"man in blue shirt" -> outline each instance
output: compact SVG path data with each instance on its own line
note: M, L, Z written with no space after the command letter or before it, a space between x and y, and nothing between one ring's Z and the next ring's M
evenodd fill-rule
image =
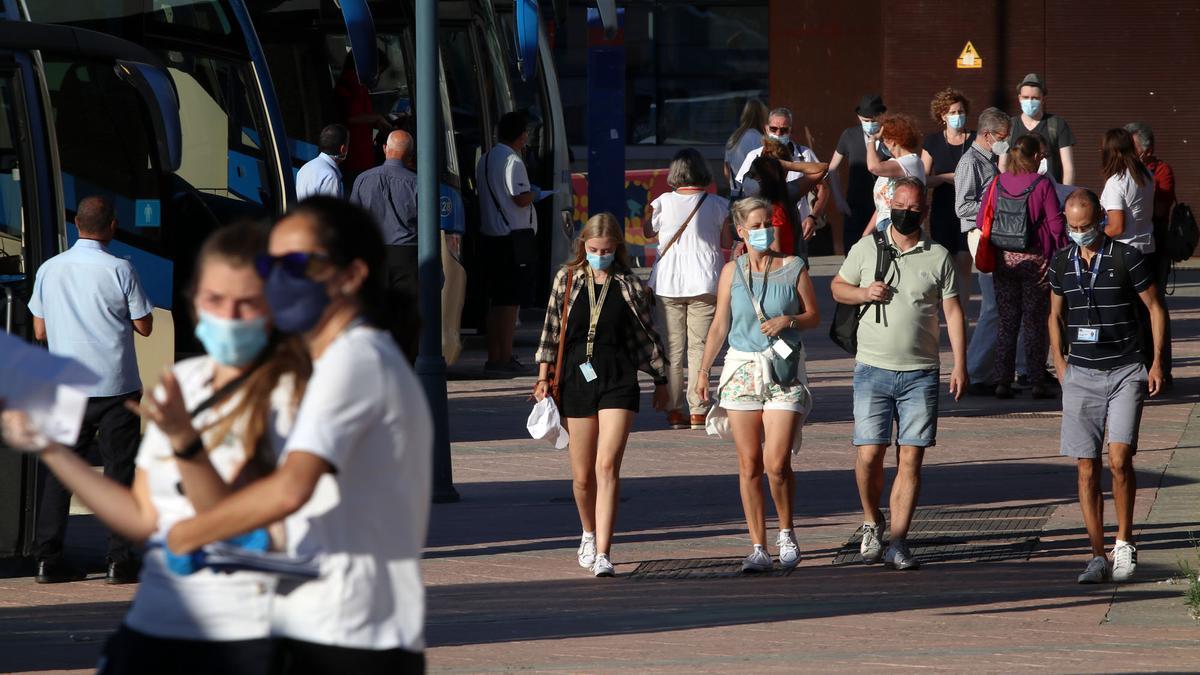
M101 378L91 391L75 451L82 452L97 439L106 475L126 485L132 484L135 457L140 440L140 418L125 407L126 401L141 399L141 383L134 349L133 332L147 337L152 331L152 307L130 262L109 253L106 249L118 230L112 201L100 196L88 196L79 203L75 222L80 238L71 249L51 258L38 269L30 303L36 339L48 341L50 352L78 360ZM83 579L83 573L63 561L63 545L71 494L50 472L44 472L35 530L36 582L53 583ZM138 565L129 542L111 533L108 540L108 583L136 582Z
M409 167L412 162L413 138L407 131L397 130L389 134L385 148L385 161L383 165L364 171L354 182L350 200L369 212L380 227L386 246L388 285L392 292L394 333L402 350L411 362L415 362L419 340L417 224L417 176Z
M316 157L303 165L296 175L296 191L298 201L316 195L325 195L342 199L344 195L344 187L339 166L348 157L349 132L342 124L331 124L322 129L318 143L319 152Z

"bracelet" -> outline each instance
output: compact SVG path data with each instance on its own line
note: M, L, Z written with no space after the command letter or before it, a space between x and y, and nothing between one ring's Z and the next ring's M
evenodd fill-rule
M198 433L196 438L181 450L173 452L176 458L184 460L189 460L193 458L204 450L203 440Z
M548 379L538 379L535 383L535 384L539 384L544 382L548 383L551 381Z

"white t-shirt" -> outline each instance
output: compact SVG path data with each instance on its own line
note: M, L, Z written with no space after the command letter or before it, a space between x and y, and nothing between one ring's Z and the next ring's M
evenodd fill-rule
M877 213L877 228L882 229L890 220L890 202L893 194L895 178L879 177L875 182L873 194ZM923 163L918 153L911 153L899 158L889 158L884 162L895 162L900 165L906 177L915 177L925 185L927 179ZM883 222L882 227L879 222Z
M253 572L217 573L205 568L187 576L176 575L167 568L163 549L153 546L146 552L136 595L123 623L136 631L162 638L219 641L249 640L270 637L270 610L276 577ZM181 492L180 476L170 443L158 427L149 425L141 443L135 465L148 482L150 497L157 513L157 538L162 537L179 521L196 515L193 506ZM192 409L212 395L214 363L209 356L181 360L173 369L182 390L186 407ZM241 442L241 426L236 424L231 433L214 446L215 440L206 438L211 463L225 481L233 481L248 456ZM292 379L281 380L271 395L271 418L266 428L271 449L280 452L292 422ZM238 402L238 394L197 416L196 424L202 428L218 421Z
M316 554L321 577L298 584L281 581L273 609L274 635L319 644L373 650L400 648L418 652L424 649L424 594L419 564L426 535L431 493L432 428L430 411L419 382L388 332L358 324L339 335L316 362L281 462L291 452L306 452L322 458L335 468L320 478L311 500L285 520L289 553L296 555Z
M745 196L757 195L759 187L757 181L746 177L755 159L761 156L763 149L760 142L760 146L752 150L747 154L737 174L736 178L742 185ZM792 143L793 155L793 161L802 162L816 162L820 161L811 149L798 144ZM812 213L806 194L796 205L799 220L802 221ZM788 171L786 181L790 183L804 177L800 172Z
M513 201L513 197L529 192L531 185L524 162L512 148L502 143L497 143L489 152L480 158L476 168L476 183L479 187L479 197L482 234L489 236L504 236L514 230L535 228L532 204L521 208ZM503 215L495 209L498 202Z
M762 140L763 134L759 129L747 129L732 149L727 147L725 151L724 160L730 170L731 174L739 173L747 155L756 148L760 148L759 152L761 153ZM741 181L734 175L731 187L732 192L736 192Z
M1145 174L1143 184L1139 187L1127 171L1108 177L1100 198L1101 205L1107 211L1123 210L1125 222L1124 233L1116 239L1132 246L1142 253L1151 253L1155 251L1152 219L1154 191L1154 178Z
M728 200L709 193L700 208L682 235L654 265L648 285L661 297L682 298L717 293L717 284L724 261L720 245L721 228L729 212ZM651 226L658 234L660 252L671 240L705 193L684 194L669 192L660 196L652 202Z

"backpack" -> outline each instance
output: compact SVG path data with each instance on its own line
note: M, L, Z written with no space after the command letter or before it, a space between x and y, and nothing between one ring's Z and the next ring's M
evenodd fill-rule
M829 333L830 340L850 354L857 354L857 332L860 321L869 308L869 304L855 305L836 303L835 310ZM887 245L884 239L885 233L877 231L871 234L876 246L876 264L874 281L883 281L893 261L893 252L891 247ZM876 303L876 321L880 322L880 307Z
M1161 245L1164 253L1174 262L1182 262L1188 260L1194 253L1197 245L1200 241L1200 231L1192 211L1188 205L1183 203L1177 203L1172 210Z
M1031 234L1033 229L1028 210L1028 198L1039 183L1044 180L1044 176L1038 176L1026 190L1016 195L1011 194L1000 184L1000 177L996 176L996 181L994 214L989 239L991 246L1004 251L1021 252L1026 251L1030 245Z

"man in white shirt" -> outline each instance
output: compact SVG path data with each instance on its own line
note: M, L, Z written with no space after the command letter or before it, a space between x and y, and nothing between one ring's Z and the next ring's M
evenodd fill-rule
M533 276L537 260L536 227L533 205L536 195L520 155L529 139L527 116L520 111L504 114L498 124L498 143L479 159L476 169L476 181L479 191L482 243L490 302L487 324L488 338L488 359L485 365L485 374L509 377L529 373L529 369L513 356L513 342L518 311L521 305L532 302Z
M792 151L793 161L815 163L820 162L815 153L808 147L792 142L790 135L793 123L793 115L789 108L779 107L770 112L764 134L764 140L769 139L781 143ZM817 224L816 215L823 212L829 196L827 185L822 181L817 187L817 196L815 204L810 206L807 193L801 195L796 205L801 224L800 234L804 240L810 239L814 234ZM747 176L753 163L764 151L761 146L748 152L735 178L740 185L744 194L749 196L758 194L758 182ZM804 174L789 170L786 181L790 184L804 178Z
M345 197L342 176L339 166L348 157L349 132L342 124L331 124L322 129L318 144L319 154L301 167L296 176L296 186L297 200L303 200L314 195L324 195L340 198Z

